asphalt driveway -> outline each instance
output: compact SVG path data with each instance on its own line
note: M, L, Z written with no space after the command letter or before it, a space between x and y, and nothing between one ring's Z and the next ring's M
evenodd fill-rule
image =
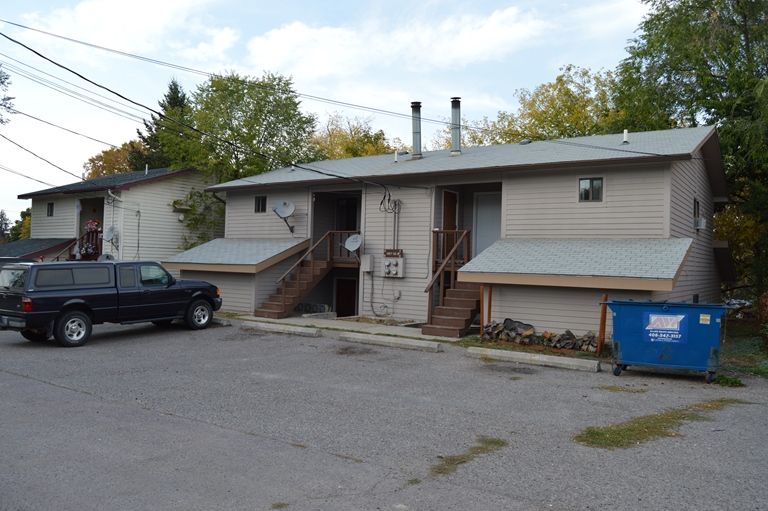
M258 333L242 323L193 333L177 324L171 327L97 325L92 340L82 348L62 349L54 343L33 343L12 332L0 332L0 510L381 510L625 510L644 509L749 510L768 509L766 470L768 466L768 383L763 379L744 378L746 389L706 385L701 374L627 371L617 378L608 371L588 373L504 363L490 363L465 356L464 349L448 346L443 353L428 353L342 342L332 330L316 338ZM605 425L721 397L734 397L748 402L707 414L711 420L685 423L677 436L614 451L586 447L571 440L584 427ZM445 456L461 454L477 443L478 435L508 441L502 450L475 458L450 475L431 476L431 469ZM611 384L644 391L633 393L600 389Z

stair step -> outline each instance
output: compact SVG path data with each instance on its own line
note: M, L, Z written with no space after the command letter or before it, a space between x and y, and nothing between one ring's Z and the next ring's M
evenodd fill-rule
M270 301L266 302L261 303L261 309L264 310L282 312L286 309L285 308L281 302L275 302Z
M456 289L460 289L475 290L479 292L480 288L483 284L473 282L455 281L453 288Z
M439 316L465 318L470 319L474 319L476 312L472 309L461 307L438 306L434 308L433 315Z
M446 289L446 297L454 298L458 298L479 299L480 297L479 290L457 289Z
M443 326L428 325L424 325L421 330L423 335L432 335L437 336L458 338L463 336L462 330L458 328L447 327Z
M464 318L445 316L436 316L432 315L430 326L458 328L462 330L468 330L472 323L473 318Z
M281 312L261 309L257 309L253 312L254 317L258 317L270 319L281 319L285 317L285 313Z
M466 298L462 298L446 297L443 302L444 306L458 308L479 309L479 298L474 299Z

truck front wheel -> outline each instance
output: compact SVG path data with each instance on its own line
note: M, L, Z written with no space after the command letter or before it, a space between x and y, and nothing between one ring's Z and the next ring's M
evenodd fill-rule
M83 345L90 337L92 330L92 323L90 317L86 314L80 311L69 311L58 317L54 326L54 336L56 340L61 346L68 347L78 347Z
M213 313L211 306L206 300L197 300L190 304L185 315L185 322L190 329L197 330L206 328L210 323L212 319Z

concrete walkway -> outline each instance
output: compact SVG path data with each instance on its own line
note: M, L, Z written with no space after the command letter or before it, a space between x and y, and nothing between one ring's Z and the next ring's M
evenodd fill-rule
M318 337L322 335L322 330L340 331L339 338L343 341L378 345L437 353L442 352L444 343L455 343L457 338L442 337L423 335L420 327L400 326L340 319L329 319L316 316L304 317L298 316L277 320L258 318L251 316L239 316L237 319L258 329L266 331L310 337ZM469 348L466 354L471 357L480 358L491 358L505 361L591 372L600 372L600 361L594 360L483 348Z

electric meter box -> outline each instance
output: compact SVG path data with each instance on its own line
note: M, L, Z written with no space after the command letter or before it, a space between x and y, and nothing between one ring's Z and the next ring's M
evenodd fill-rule
M382 277L387 278L400 278L404 277L404 258L400 257L390 257L384 256L382 263Z

